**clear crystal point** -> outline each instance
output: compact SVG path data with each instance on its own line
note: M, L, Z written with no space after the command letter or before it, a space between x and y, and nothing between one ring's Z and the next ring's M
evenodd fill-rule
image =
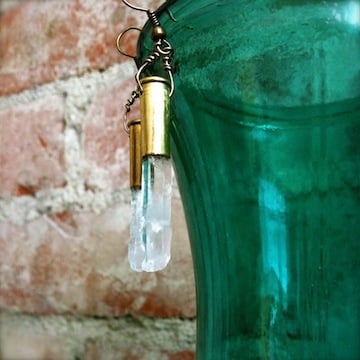
M145 254L141 270L149 272L158 271L164 269L167 265L170 259L170 253L172 232L171 227L171 201L172 179L172 173L171 160L162 156L149 156L143 161L142 174L142 214L143 222L141 228L142 238Z
M142 266L145 256L145 248L142 237L143 218L142 213L142 191L139 189L132 189L131 194L132 197L131 202L131 210L132 214L130 226L130 242L128 248L128 258L130 265L131 269L138 272L142 272Z

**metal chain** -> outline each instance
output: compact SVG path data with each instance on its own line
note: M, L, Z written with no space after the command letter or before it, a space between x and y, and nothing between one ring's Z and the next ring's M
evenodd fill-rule
M139 88L136 90L132 91L130 98L129 98L124 106L125 108L125 112L123 122L124 129L128 134L129 132L129 125L128 114L131 110L132 105L135 103L136 99L140 97L141 93Z

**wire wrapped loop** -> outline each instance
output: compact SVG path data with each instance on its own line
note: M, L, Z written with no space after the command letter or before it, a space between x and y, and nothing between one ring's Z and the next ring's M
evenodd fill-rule
M129 127L128 114L131 110L131 108L137 98L142 94L143 90L141 82L141 76L145 69L159 60L162 62L162 66L164 70L168 75L170 83L170 89L169 96L172 96L174 91L174 83L171 62L173 57L174 51L170 43L166 39L166 31L163 29L155 12L148 9L136 6L131 4L126 0L122 0L125 5L135 10L146 12L149 19L153 27L152 39L154 42L150 55L145 59L143 63L139 68L135 76L135 78L137 85L137 89L132 92L130 97L125 105L124 124L124 128L127 133L129 133ZM124 35L129 31L134 30L141 31L141 29L134 27L130 27L118 35L117 42L116 42L118 51L123 55L135 59L137 57L123 51L121 47L121 42Z
M142 73L148 65L153 65L156 60L161 59L164 69L167 73L169 77L170 83L170 96L172 96L174 89L174 83L172 74L172 70L171 63L174 51L170 43L166 39L161 39L156 42L153 47L152 52L145 60L139 69L135 77L139 88L142 93L142 86L140 82L140 78Z

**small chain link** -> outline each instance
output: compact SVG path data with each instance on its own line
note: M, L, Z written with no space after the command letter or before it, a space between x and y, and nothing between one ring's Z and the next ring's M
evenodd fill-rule
M132 91L131 96L127 101L125 105L124 104L125 110L124 119L123 123L125 131L128 133L129 133L129 125L128 114L131 110L132 105L135 103L136 99L140 97L141 93L140 89L139 88L136 90Z

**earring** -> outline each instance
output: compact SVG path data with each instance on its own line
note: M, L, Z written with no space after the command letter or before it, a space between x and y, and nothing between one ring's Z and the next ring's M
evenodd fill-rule
M170 157L170 99L174 90L174 84L171 65L173 54L172 46L166 39L166 34L155 13L149 10L136 7L123 0L127 6L140 11L146 11L153 26L152 39L154 43L151 53L141 66L135 76L137 88L131 95L125 106L124 126L129 135L130 141L130 170L131 210L130 239L128 253L128 257L131 268L136 271L144 271L151 272L165 269L171 257L170 251L172 234L171 223L172 168ZM162 67L168 77L154 76L142 77L144 70L150 68L157 61L161 61ZM128 115L132 106L138 97L140 101L140 119L128 121ZM124 55L134 57L123 52L120 45L122 37L127 31L135 28L129 28L119 35L117 41L117 49Z

